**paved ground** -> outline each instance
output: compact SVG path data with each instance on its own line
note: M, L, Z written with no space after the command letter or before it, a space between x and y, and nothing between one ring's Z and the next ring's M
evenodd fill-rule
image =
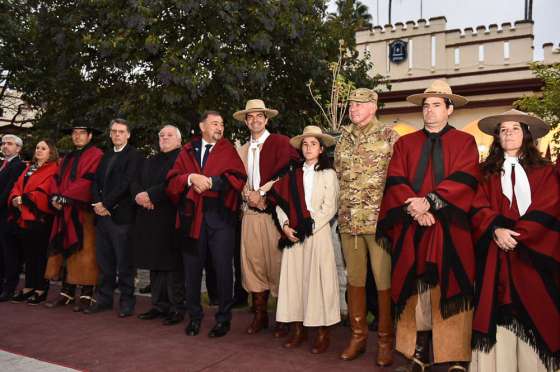
M4 324L0 328L0 350L40 360L36 361L4 353L0 359L0 371L69 371L56 365L65 366L79 370L96 371L244 371L391 371L392 368L374 368L374 338L372 333L367 354L352 362L344 362L338 359L338 354L343 348L349 336L349 329L341 326L333 327L332 345L327 353L320 355L311 355L307 344L296 350L287 350L281 347L281 341L273 339L269 329L255 336L245 335L244 330L252 315L245 309L235 311L230 334L220 339L209 339L206 334L213 324L213 308L207 309L208 314L204 320L201 334L195 337L186 337L183 332L185 324L168 327L161 325L159 321L142 321L134 317L123 319L117 318L117 310L94 315L87 315L72 312L70 308L48 309L43 306L32 307L25 304L0 303L0 314ZM137 314L149 309L149 297L138 297ZM397 356L397 364L402 365L403 359ZM51 296L56 295L56 290L51 290ZM58 364L53 366L40 361Z

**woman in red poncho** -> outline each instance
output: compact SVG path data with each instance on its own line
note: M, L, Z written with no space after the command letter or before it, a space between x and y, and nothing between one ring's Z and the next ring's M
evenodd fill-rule
M49 198L48 194L52 180L58 169L58 152L54 144L47 140L42 140L37 143L32 162L19 177L13 188L8 200L12 208L12 217L16 219L20 230L21 241L24 253L25 267L25 286L12 297L11 302L26 302L31 305L36 305L46 300L48 288L48 280L44 279L44 275L47 259L47 250L52 222L52 212L49 206Z
M484 118L479 123L479 129L495 137L488 158L480 165L483 177L473 204L472 220L477 259L476 296L476 308L473 323L473 347L479 351L473 353L471 371L485 372L490 371L551 371L560 368L560 182L551 163L542 158L533 141L546 134L550 127L541 120L517 110L511 110L502 114Z

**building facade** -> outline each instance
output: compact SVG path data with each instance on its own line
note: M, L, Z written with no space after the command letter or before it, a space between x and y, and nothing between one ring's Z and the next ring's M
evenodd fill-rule
M412 21L360 31L356 34L357 48L362 58L370 58L374 65L374 72L387 77L391 85L391 91L380 93L380 101L383 105L379 112L381 121L394 123L400 132L422 127L421 109L405 101L408 95L422 92L434 79L445 79L456 93L469 98L469 105L455 110L451 125L475 135L481 152L485 151L491 142L491 137L484 135L477 130L478 120L484 116L496 114L511 109L514 101L524 96L539 94L543 84L532 72L529 65L533 60L533 21L518 21L513 24L508 23L472 28L448 30L445 16L424 20ZM560 49L550 44L544 44L544 64L560 63Z

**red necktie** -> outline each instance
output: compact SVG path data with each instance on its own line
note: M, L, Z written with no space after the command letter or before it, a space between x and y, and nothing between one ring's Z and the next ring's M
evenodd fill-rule
M0 171L1 171L5 168L8 163L8 160L4 159L2 165L0 167Z

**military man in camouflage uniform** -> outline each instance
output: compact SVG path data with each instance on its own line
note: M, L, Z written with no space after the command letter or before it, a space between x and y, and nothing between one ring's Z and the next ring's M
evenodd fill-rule
M379 316L377 365L386 366L392 364L393 334L390 287L391 279L391 259L389 253L376 242L375 233L379 209L385 185L387 167L392 153L392 148L399 135L388 125L380 123L375 117L378 95L372 90L360 87L351 93L349 99L350 103L349 114L352 124L342 128L342 134L335 150L335 166L340 182L339 223L343 251L347 267L349 316L352 332L350 343L340 357L345 360L352 360L365 351L368 331L366 320L366 291L367 255L369 252L372 269L378 290Z

